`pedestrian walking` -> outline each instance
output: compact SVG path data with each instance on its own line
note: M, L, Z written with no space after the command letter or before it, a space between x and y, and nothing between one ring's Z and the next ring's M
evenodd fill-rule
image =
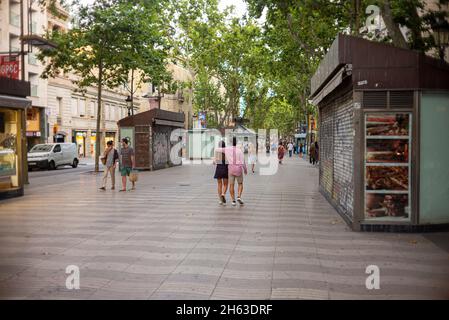
M318 163L319 161L319 146L317 141L315 141L315 163Z
M217 181L218 192L219 202L220 205L226 205L226 194L228 187L228 165L226 161L226 157L224 152L215 151L215 156L214 163L216 164L216 168L214 177ZM224 141L220 141L219 146L221 148L225 148L226 146Z
M290 159L291 158L293 154L293 151L294 147L292 142L289 142L288 146L287 146L289 154Z
M115 190L115 175L116 165L119 159L119 155L117 151L114 147L114 142L112 141L108 141L107 146L105 150L101 159L102 162L104 166L105 166L104 171L101 190L106 190L107 180L109 174L111 177L111 183L112 185L111 190Z
M242 199L243 187L243 174L247 175L247 167L245 161L244 155L241 149L237 147L237 138L233 136L232 147L217 148L216 151L219 152L224 152L228 163L229 183L229 188L233 206L237 205L236 204L235 195L235 180L238 184L238 191L237 202L241 205L245 205Z
M300 143L299 148L299 156L302 158L303 157L304 147L302 143Z
M282 142L280 142L279 145L277 152L278 150L278 156L279 164L283 164L282 163L285 153L285 149Z
M316 147L315 143L311 143L311 145L309 149L309 162L314 165L315 165L316 161Z
M257 162L257 152L256 148L253 143L251 143L249 144L248 153L248 163L251 167L251 170L254 175L255 172L255 166Z
M127 177L129 177L132 171L135 167L135 157L133 148L129 147L129 142L127 138L125 138L120 141L122 146L120 150L120 170L122 178L122 189L119 191L122 192L127 191L126 187L126 183ZM132 189L130 190L135 190L135 181L132 181Z

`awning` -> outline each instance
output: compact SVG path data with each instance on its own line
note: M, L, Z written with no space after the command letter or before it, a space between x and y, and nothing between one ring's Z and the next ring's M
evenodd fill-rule
M10 96L4 95L0 95L0 108L2 107L18 109L25 109L29 107L31 107L32 101L28 99L24 98Z
M349 70L349 75L353 67L351 65L347 65L340 68L333 78L329 81L327 83L320 91L316 93L312 100L312 104L316 106L328 95L343 82L343 81Z
M157 125L162 125L176 127L184 128L184 123L182 122L169 121L169 120L154 119L154 123Z

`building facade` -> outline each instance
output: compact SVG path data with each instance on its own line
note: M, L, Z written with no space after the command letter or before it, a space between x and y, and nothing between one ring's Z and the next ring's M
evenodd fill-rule
M76 143L80 158L93 157L95 153L97 108L97 87L88 87L85 93L80 93L72 80L76 80L74 75L64 75L46 80L40 77L44 69L43 65L36 57L39 50L25 44L24 49L26 56L24 66L24 80L30 82L31 90L29 98L32 102L32 106L26 109L26 137L28 150L38 143L70 142ZM20 61L21 44L20 35L42 35L48 30L56 30L63 31L69 28L70 16L69 11L60 5L56 5L57 15L49 9L43 11L37 1L29 2L23 1L22 8L19 0L0 1L0 57ZM192 90L184 87L178 89L173 93L162 93L160 89L150 84L143 84L134 95L133 101L134 113L142 112L155 108L176 112L183 112L186 120L185 125L187 129L192 127ZM110 140L117 142L119 138L117 122L121 119L128 116L129 110L126 100L130 93L124 86L112 90L105 88L103 92L102 103L100 149L104 148L105 143ZM183 84L192 83L193 75L190 71L174 63L170 63L167 67L172 74L173 80ZM21 25L23 19L23 31Z
M9 60L15 60L19 63L21 59L20 54L22 50L21 42L20 38L22 34L26 35L33 34L43 34L47 24L48 14L46 10L42 11L37 1L30 2L15 0L9 0L5 1L0 1L0 56ZM36 57L37 51L26 44L23 49L26 53L23 66L19 64L19 73L23 73L24 76L22 80L30 82L31 90L29 98L32 102L31 107L26 109L26 118L27 124L26 129L27 145L29 150L34 145L40 143L45 142L48 134L46 123L47 91L47 80L39 78L44 68ZM1 67L5 67L4 62ZM23 20L21 15L23 12Z

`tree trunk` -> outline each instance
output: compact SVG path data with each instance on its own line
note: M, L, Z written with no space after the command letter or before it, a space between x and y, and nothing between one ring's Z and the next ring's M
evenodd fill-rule
M98 104L97 109L97 113L96 134L95 159L95 172L99 173L99 164L101 136L100 129L101 131L101 123L102 101L102 89L103 73L103 69L102 62L99 63L98 76L98 80L97 87L98 85L97 98Z
M353 0L353 23L354 23L352 27L353 27L352 33L357 36L360 34L361 22L361 0Z
M392 13L391 9L390 0L384 0L383 5L381 10L382 14L382 17L388 30L389 36L390 36L392 40L394 45L398 47L408 49L408 45L406 41L403 36L398 24L394 22L393 14Z
M133 69L132 68L131 75L131 97L130 95L131 103L131 115L134 115L134 74L135 70Z

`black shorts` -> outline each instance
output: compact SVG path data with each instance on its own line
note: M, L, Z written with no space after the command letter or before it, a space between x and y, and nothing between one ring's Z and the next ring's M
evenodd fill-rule
M214 179L228 179L228 165L224 164L217 164L215 172Z

